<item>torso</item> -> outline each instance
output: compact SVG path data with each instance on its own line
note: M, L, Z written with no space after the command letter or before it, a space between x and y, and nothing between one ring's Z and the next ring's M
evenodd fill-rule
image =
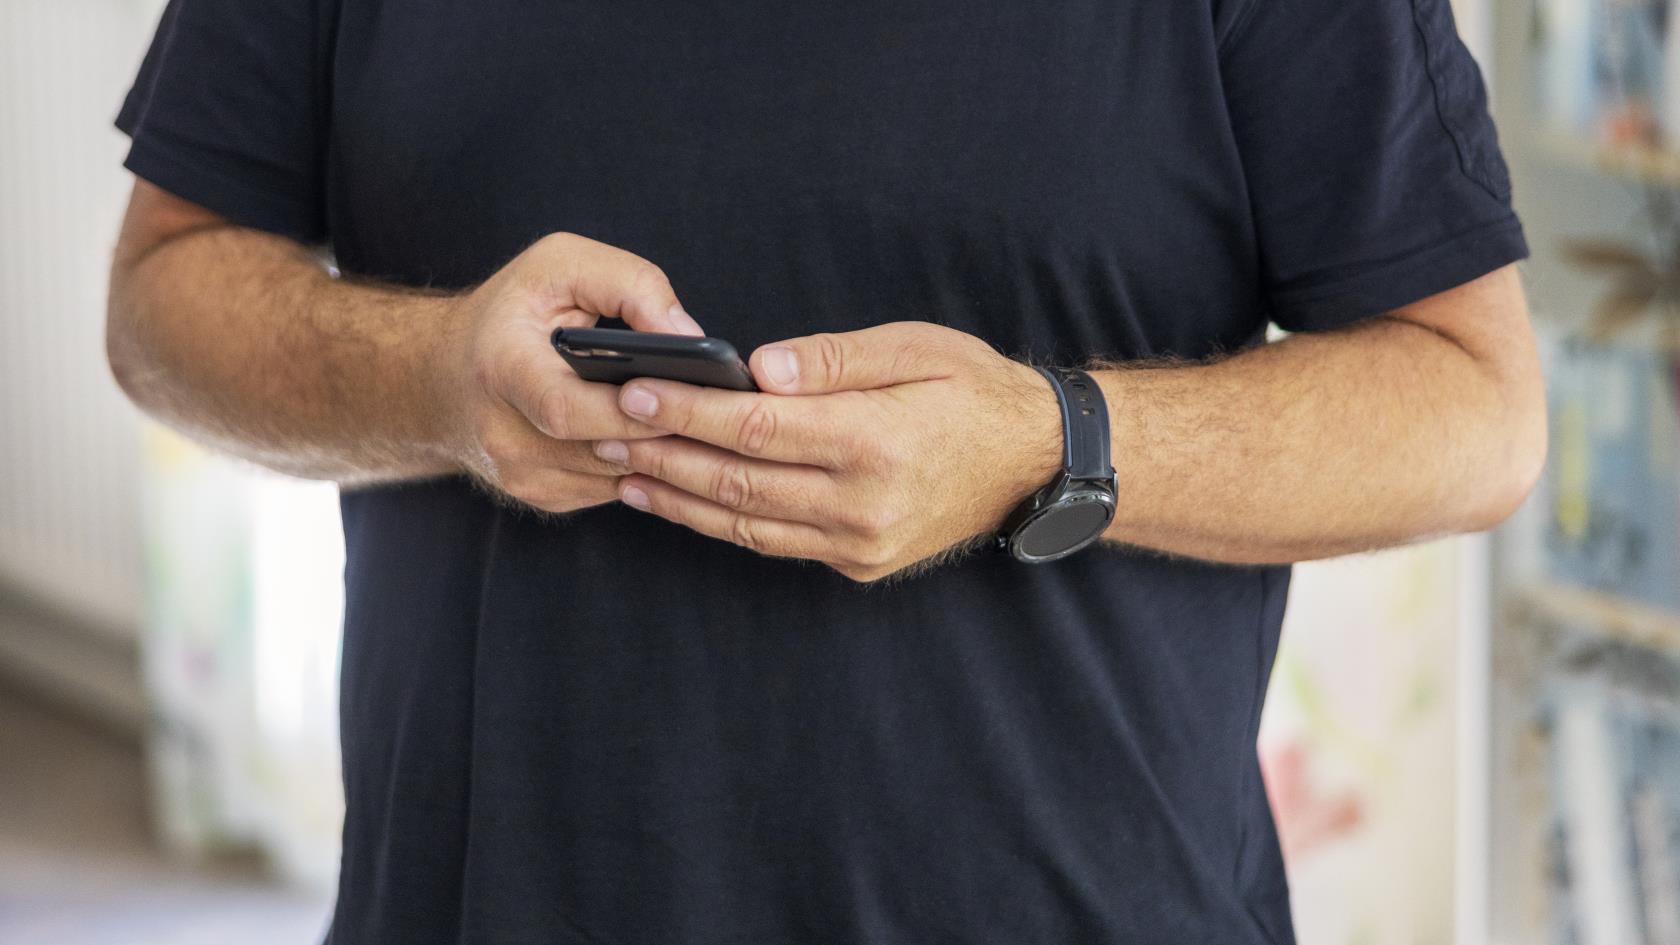
M1282 611L1288 570L1189 565L1103 547L1039 568L984 554L892 586L861 588L818 566L764 559L613 505L551 522L500 508L459 480L348 494L349 593L343 699L348 811L343 887L332 942L853 943L1288 942L1284 881L1253 755L1255 728ZM937 2L835 4L342 0L331 77L329 230L344 270L414 284L470 286L545 232L567 230L629 249L663 266L692 315L744 351L776 338L906 319L937 321L1046 361L1202 355L1255 343L1265 328L1244 176L1227 127L1214 49L1214 10L1176 0L1046 5Z

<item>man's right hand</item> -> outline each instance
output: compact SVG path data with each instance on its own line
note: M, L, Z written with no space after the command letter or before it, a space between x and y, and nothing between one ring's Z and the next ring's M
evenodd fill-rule
M144 181L137 181L113 260L107 342L112 372L124 391L149 415L213 447L290 475L333 480L350 487L470 472L499 491L541 510L566 511L613 500L617 470L593 456L589 440L650 438L657 432L626 417L616 404L616 387L581 381L550 346L554 327L591 325L600 317L619 317L636 330L700 335L657 266L625 251L567 233L544 237L468 294L455 295L332 277L309 248L282 236L246 228Z
M627 418L617 406L618 386L584 381L555 352L549 339L556 326L587 327L602 317L619 317L635 330L701 335L701 329L682 309L666 276L657 266L629 252L572 234L554 234L537 242L459 302L451 314L439 380L443 387L438 401L451 409L455 459L476 477L522 503L550 512L565 512L616 500L616 482L622 471L594 456L593 440L638 439L663 435L660 431Z

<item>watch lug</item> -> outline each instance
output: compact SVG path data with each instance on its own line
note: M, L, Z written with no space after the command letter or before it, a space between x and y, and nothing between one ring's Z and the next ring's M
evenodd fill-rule
M1052 480L1034 495L1035 508L1043 508L1055 503L1065 495L1074 481L1064 469L1058 471Z

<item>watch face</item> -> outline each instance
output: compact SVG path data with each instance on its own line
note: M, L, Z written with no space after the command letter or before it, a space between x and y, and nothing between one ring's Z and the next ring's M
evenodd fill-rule
M1090 494L1070 497L1049 508L1022 526L1015 539L1016 556L1035 561L1053 559L1073 552L1100 536L1112 518L1112 506L1104 500L1106 496Z

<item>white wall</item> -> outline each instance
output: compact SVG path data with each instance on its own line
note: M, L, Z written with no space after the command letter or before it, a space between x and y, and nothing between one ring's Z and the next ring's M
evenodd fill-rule
M140 538L137 526L136 415L121 397L104 366L102 333L107 261L130 179L120 166L125 140L110 126L162 4L152 0L0 0L0 586L19 589L112 635L125 638L134 632L140 605Z

